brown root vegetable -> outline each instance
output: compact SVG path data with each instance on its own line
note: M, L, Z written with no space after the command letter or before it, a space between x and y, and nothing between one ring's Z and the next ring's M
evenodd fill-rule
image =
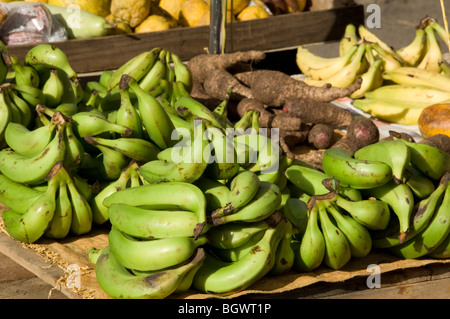
M207 75L211 72L218 69L226 70L235 66L243 62L249 63L253 61L259 62L265 59L266 55L263 51L251 50L250 51L229 53L223 54L201 54L193 57L186 63L191 72L194 79L198 82L203 83Z
M250 110L255 110L259 112L261 114L265 112L268 112L265 107L263 103L253 98L243 98L237 105L237 112L241 118L245 113Z
M359 149L365 146L378 142L380 139L380 134L378 128L375 124L371 119L360 116L355 118L347 127L347 132L346 136L329 147L333 148L338 147L343 148L353 153Z
M312 126L309 132L308 137L308 141L314 148L319 149L325 149L330 147L333 143L334 131L333 127L327 124L318 123Z
M345 128L353 122L354 116L350 111L328 102L324 102L308 99L301 99L291 99L287 100L283 107L283 111L288 115L301 118L305 122L313 124L327 124L339 128Z
M359 116L352 121L347 128L347 138L351 139L356 145L355 145L358 149L371 144L378 142L380 136L379 129L371 119L365 117Z
M338 98L349 96L351 93L360 88L363 79L359 78L352 84L345 88L339 88L328 85L320 87L311 86L299 80L295 79L289 75L280 71L272 70L257 70L248 72L238 73L234 75L237 79L247 86L251 88L254 96L259 100L265 104L278 107L284 105L288 99L310 99L315 101L330 102Z
M225 99L227 95L229 90L231 89L231 93L229 99L238 101L244 98L253 98L253 94L251 89L240 83L232 74L227 71L223 69L217 69L209 72L209 74L204 78L203 85L204 92L208 95L214 98L221 100Z

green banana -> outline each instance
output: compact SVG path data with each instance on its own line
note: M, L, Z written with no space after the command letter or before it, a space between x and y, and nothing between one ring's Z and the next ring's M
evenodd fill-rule
M447 235L446 239L437 247L430 253L429 252L428 257L440 259L446 259L450 258L450 235Z
M109 220L109 215L108 208L103 203L104 199L110 195L120 190L128 187L131 177L133 173L138 167L136 162L131 161L129 165L121 171L120 176L116 180L108 182L108 184L101 189L90 201L90 204L93 216L93 222L98 225L104 224L105 222Z
M8 90L9 98L11 102L12 103L16 106L19 111L21 120L20 123L24 125L26 127L30 127L32 123L33 115L33 113L28 103L17 94L13 89L10 90Z
M429 178L410 165L406 168L405 175L405 179L404 183L410 188L416 198L420 200L426 198L431 195L431 193L436 189L434 182Z
M313 205L309 211L309 214L306 227L304 232L300 239L293 239L291 246L294 252L294 260L293 269L298 272L309 272L319 267L324 260L326 247L324 236L319 226L319 219L318 206Z
M106 118L94 113L90 112L78 112L71 116L74 123L75 132L79 138L83 138L85 136L95 136L99 135L103 133L111 133L109 132L120 134L123 138L132 135L132 130L128 127L111 122L106 119Z
M231 181L230 186L229 202L214 211L211 215L212 218L215 218L227 215L239 209L249 203L254 197L257 193L259 189L260 185L260 180L256 174L250 171L242 171L235 176Z
M47 177L48 185L47 190L38 197L36 199L23 214L10 209L3 212L2 217L8 234L17 240L26 243L33 243L42 237L48 228L53 218L56 207L56 196L60 182L58 172L60 165L55 165L54 169L50 171Z
M331 215L336 223L337 228L344 234L348 242L350 249L352 257L361 258L366 256L370 253L372 246L372 240L371 235L365 226L356 221L354 218L347 214L344 214L340 211L332 204L325 204L327 212Z
M64 159L64 163L67 168L74 172L78 170L84 158L85 154L85 150L83 145L76 135L73 130L73 122L68 122L65 127L64 133L64 137L66 142L66 154Z
M5 101L1 103L6 103L6 104L9 109L11 113L11 117L10 121L16 123L21 123L22 125L22 116L21 112L17 106L15 105L11 99L10 94L11 89L12 85L8 83L6 84L2 84L0 90L1 88L1 99Z
M145 91L141 88L136 80L129 76L125 75L122 80L123 89L130 88L135 94L137 98L137 108L144 127L151 141L155 143L161 150L174 145L174 141L172 139L172 134L175 128L172 122L164 108L159 101L148 92Z
M38 72L33 67L26 65L22 64L16 56L11 56L3 54L3 59L8 66L14 71L14 83L21 85L25 85L34 87L38 88L40 83L40 78Z
M152 67L161 49L160 48L156 48L151 50L143 52L130 59L121 66L111 75L107 84L107 90L110 91L118 86L120 82L123 75L128 75L132 77L138 82Z
M39 44L34 46L29 50L25 56L24 60L25 64L33 67L39 71L51 69L60 69L67 73L70 78L74 79L78 76L75 70L71 66L69 61L66 55L62 50L55 46L51 44Z
M165 78L166 70L165 62L158 58L153 65L149 71L138 81L139 85L144 91L149 92L156 89L160 82L160 80Z
M194 236L194 230L197 224L197 216L192 211L172 210L154 210L137 207L127 204L112 204L108 210L109 222L118 230L133 237L143 239L153 239L175 237L190 237Z
M51 142L39 153L32 157L26 157L18 154L11 150L3 149L0 153L0 172L9 178L17 182L33 185L39 184L45 181L46 176L57 162L64 159L66 152L66 147L63 135L64 127L65 123L63 126L58 126L56 129L57 131Z
M344 232L339 229L331 220L329 216L326 208L326 204L319 200L314 203L319 206L318 210L321 228L325 242L325 253L323 261L327 266L331 268L336 270L341 268L349 262L351 258L351 251L350 246Z
M236 247L226 249L214 248L210 251L217 257L224 262L233 262L237 261L243 257L247 254L251 252L263 237L266 230L262 230L250 236L250 238L243 244Z
M112 225L108 238L109 247L121 265L127 268L143 271L157 270L171 267L186 261L192 256L196 248L206 243L206 238L201 236L196 239L189 237L172 237L144 240L139 240L118 230Z
M31 130L19 123L9 122L6 128L4 137L7 144L14 152L25 157L32 157L43 151L54 137L56 129L56 124L52 122L46 125Z
M71 178L65 169L64 165L62 165L56 174L60 175L60 179L56 197L55 200L55 209L53 217L49 226L47 230L45 231L44 236L48 238L60 239L64 238L69 234L72 221L72 204L69 193L67 185L68 182Z
M413 166L428 177L434 180L439 180L446 172L450 170L450 155L433 146L422 143L411 142L401 139L408 147L410 151L410 161Z
M212 212L220 208L225 206L230 203L231 197L230 189L224 184L218 181L209 178L205 176L201 176L201 177L192 183L202 190L206 199L207 205L207 211Z
M70 225L70 232L75 235L81 235L89 233L91 231L92 227L93 216L91 208L88 201L84 196L77 188L73 180L69 180L67 184L69 194L72 205L72 221Z
M137 111L130 98L130 93L128 89L123 87L121 82L119 83L119 87L121 99L120 105L117 111L117 118L115 122L117 124L122 125L131 129L133 133L128 137L139 138L143 139L143 125L140 116Z
M214 126L218 128L223 128L222 124L217 120L212 111L208 109L205 105L190 96L183 96L178 98L174 104L175 111L183 113L185 111L192 115L195 118L199 118L204 119L210 122Z
M331 176L339 181L343 186L347 186L359 189L365 189L380 186L392 179L392 171L390 166L380 161L374 161L362 160L354 158L352 153L342 148L329 148L323 153L322 164L323 171L329 176Z
M0 95L0 141L0 146L4 147L6 146L5 137L5 131L8 125L11 121L12 116L11 111L6 101L3 97L4 97L3 93L1 94Z
M343 186L339 183L335 183L334 189L328 189L324 182L329 181L333 181L330 175L328 175L314 168L293 164L285 170L285 175L289 181L303 192L311 196L316 195L323 195L327 194L331 191L336 191L343 196L355 201L363 199L362 198L360 190L355 189L351 187L347 187Z
M209 145L208 140L204 138L205 126L202 122L196 124L194 134L189 145L178 148L177 146L173 147L172 158L173 162L169 162L158 160L150 161L140 166L139 170L142 176L150 183L156 183L166 181L175 181L188 182L190 183L202 176L207 166L208 166L209 158L205 158L205 150ZM182 153L178 159L174 155L177 149Z
M57 69L51 69L49 78L44 82L41 89L47 106L51 108L57 107L61 103L64 92L64 85L62 81L59 77Z
M408 146L400 140L386 140L368 145L357 150L354 154L354 159L376 161L382 162L390 166L392 171L392 176L396 183L403 183L405 170L410 162L410 152Z
M450 232L450 187L447 186L440 206L436 208L434 215L426 227L418 234L409 240L401 244L395 246L388 249L390 253L402 258L418 258L427 255L438 247L446 238Z
M100 151L101 155L101 165L99 165L99 173L102 178L106 180L113 180L118 178L122 170L130 163L131 159L122 153L110 147L101 145L95 142L91 136L85 135L84 140L90 145L92 145Z
M388 225L390 218L390 209L387 203L383 201L374 199L365 199L356 201L352 201L345 198L337 194L330 201L347 212L357 221L366 227L370 230L381 230L385 229Z
M95 266L95 271L98 282L100 286L109 296L119 299L162 299L167 297L177 290L187 275L194 269L202 265L205 258L205 251L201 248L197 249L190 259L185 263L179 267L149 274L140 276L133 275L128 269L121 265L108 246L98 253L91 259L96 261Z
M284 236L281 240L276 250L275 255L275 260L273 268L269 272L270 275L282 275L286 273L292 269L294 263L295 255L291 245L292 236L293 232L293 227L291 223L288 223L288 226Z
M180 182L167 182L158 184L148 184L133 188L126 188L111 194L103 200L103 204L107 207L115 203L120 203L129 204L138 207L144 207L150 209L167 209L186 210L193 211L197 217L198 223L195 236L199 235L204 229L206 222L206 199L202 191L196 186L190 183Z
M298 198L294 198L290 197L292 198L287 199L286 203L284 206L282 211L284 216L290 221L295 228L294 231L294 235L296 238L304 235L306 228L308 224L308 211L307 202L303 201Z
M368 197L374 197L387 203L391 210L397 217L399 221L400 227L399 241L403 242L406 238L410 228L410 221L414 208L415 199L411 189L405 184L398 184L393 180L392 180L381 186L362 191Z
M215 217L211 215L211 223L215 225L219 225L231 222L242 221L249 222L253 222L265 219L273 213L274 213L281 203L281 193L277 185L267 182L262 181L259 185L258 190L252 199L247 204L236 210L231 214Z
M233 139L229 137L220 129L206 122L206 134L211 146L211 154L209 163L205 170L205 174L211 178L221 180L225 180L233 178L237 173L240 167L239 163L237 162L237 158L234 147Z
M145 163L157 159L157 154L159 153L159 149L155 145L149 141L141 138L126 137L120 138L103 138L99 136L93 137L88 137L89 143L93 142L93 145L100 145L104 146L109 147L138 162Z
M30 86L24 85L13 84L13 88L21 98L25 100L29 105L33 107L39 104L45 104L45 98L41 89Z
M4 175L0 173L0 202L6 207L18 213L22 214L26 212L31 205L37 198L43 194L43 191L37 190L22 183L16 182L10 179Z
M410 229L406 237L405 242L410 240L420 232L427 226L434 215L434 213L441 203L445 190L448 186L449 181L445 178L428 197L421 200L416 204L410 220ZM373 246L377 248L385 248L392 247L401 243L399 239L400 231L400 225L398 219L393 219L385 230L372 233L373 242Z
M234 262L227 262L220 260L210 253L207 253L204 263L197 272L192 283L192 287L197 290L202 292L221 295L225 295L241 291L247 288L265 276L274 267L276 250L288 227L288 220L282 219L275 225L265 230L264 236L254 247L251 252Z
M184 86L186 90L190 93L192 89L193 83L193 77L191 72L187 65L183 63L179 56L172 52L171 51L170 57L173 64L174 75L174 79L175 81L183 83Z
M214 248L225 249L229 249L236 248L246 243L252 236L265 230L269 228L269 224L267 220L262 220L255 222L242 222L228 223L209 229L205 234L208 240L208 245Z

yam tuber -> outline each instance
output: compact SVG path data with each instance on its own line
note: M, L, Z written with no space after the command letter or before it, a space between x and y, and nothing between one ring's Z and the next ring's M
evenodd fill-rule
M345 149L353 153L359 149L365 146L375 143L379 141L380 134L378 128L372 120L368 118L360 116L355 118L347 127L347 132L346 136L342 139L338 141L330 147L340 147Z
M203 83L208 74L213 71L219 69L226 70L231 68L244 62L261 61L265 59L266 55L263 51L251 50L250 51L229 53L221 54L201 54L193 57L186 63L191 72L194 79L199 82Z
M204 78L203 85L204 92L211 97L221 100L225 98L229 90L231 89L231 93L229 99L239 101L244 98L252 98L253 96L251 89L240 83L232 74L227 71L223 69L217 69L209 72L209 74Z
M359 78L352 84L345 88L339 88L328 85L320 87L312 86L308 85L302 81L295 79L289 75L280 71L272 70L256 70L248 72L238 73L234 75L237 79L245 85L251 88L254 96L259 100L265 104L278 107L284 105L288 99L310 99L315 101L330 102L336 99L348 96L353 92L360 88L363 79Z
M353 113L329 102L323 102L310 99L299 98L295 99L290 99L286 101L283 107L283 111L292 116L301 118L304 122L314 124L327 124L337 128L344 128L351 124L354 118Z
M333 143L334 131L333 127L327 124L320 123L312 126L309 132L308 137L308 141L314 148L319 149L325 149L330 147Z

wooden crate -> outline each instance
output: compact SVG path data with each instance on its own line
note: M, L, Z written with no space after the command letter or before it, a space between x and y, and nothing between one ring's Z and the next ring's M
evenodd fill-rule
M230 52L250 50L261 50L265 51L276 50L297 46L303 44L332 41L340 39L347 24L352 23L356 25L364 24L364 10L362 5L353 5L351 6L319 11L312 11L274 16L263 19L244 21L239 21L227 24L225 52ZM163 31L138 34L120 35L114 35L82 40L71 40L53 43L66 53L73 68L79 73L98 72L115 69L131 58L144 51L157 47L161 47L177 54L183 60L187 60L196 55L206 53L209 45L210 31L209 26L179 28ZM22 59L33 45L8 46L8 51Z

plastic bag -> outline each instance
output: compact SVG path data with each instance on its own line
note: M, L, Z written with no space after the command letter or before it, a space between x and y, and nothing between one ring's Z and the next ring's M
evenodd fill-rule
M19 45L39 43L64 41L68 39L67 30L55 19L47 8L41 3L16 3L12 4L4 3L0 3L0 12L7 14L0 26L0 38L6 45Z

